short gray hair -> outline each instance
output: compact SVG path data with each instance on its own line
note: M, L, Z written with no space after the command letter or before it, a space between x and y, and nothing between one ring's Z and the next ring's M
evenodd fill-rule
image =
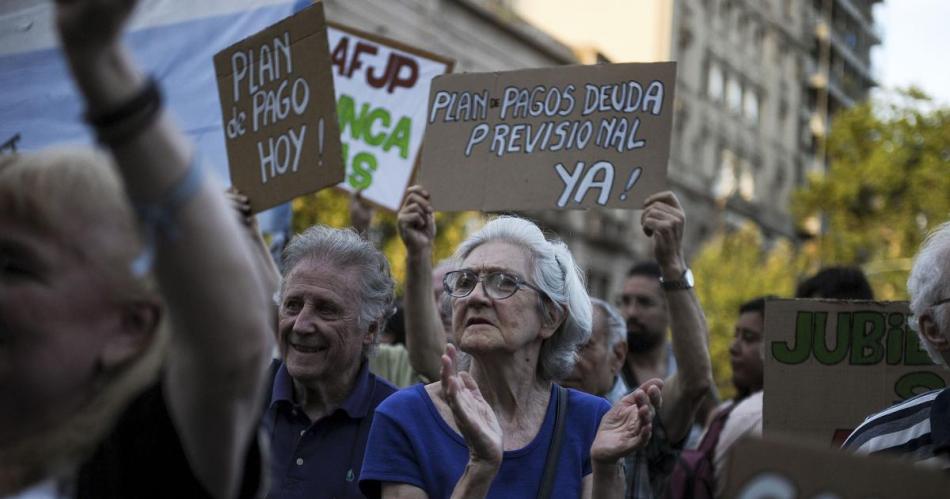
M607 329L608 339L608 348L611 349L620 342L626 342L627 328L626 323L616 308L609 303L601 299L592 297L591 300L592 306L598 307L604 312Z
M531 276L530 280L564 311L564 320L552 336L544 341L541 348L536 374L543 380L561 379L570 374L576 361L576 351L578 346L588 341L591 333L592 311L591 302L584 285L582 275L566 245L562 241L554 239L548 240L536 224L518 217L502 216L492 220L460 245L455 254L456 260L461 261L479 246L492 241L503 241L523 247L528 250Z
M919 317L934 302L950 295L950 259L950 222L945 222L932 231L922 244L920 250L917 255L907 283L908 292L910 297L910 309L914 317ZM947 366L946 361L940 353L934 350L928 341L917 332L921 345L925 348L933 361L938 365ZM950 337L950 324L945 323L937 313L934 318L941 333ZM918 329L916 321L910 321L910 325L916 330Z
M393 310L394 296L394 283L387 258L369 242L363 239L353 229L338 229L320 225L315 225L294 236L283 251L281 266L282 280L279 293L279 302L281 302L285 291L286 279L301 260L308 258L323 260L340 268L358 268L360 279L360 311L359 322L360 328L364 329L375 323L381 329Z

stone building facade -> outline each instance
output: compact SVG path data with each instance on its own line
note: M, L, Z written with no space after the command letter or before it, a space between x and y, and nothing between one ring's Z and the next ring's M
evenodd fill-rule
M881 41L874 29L871 8L879 0L684 0L677 2L673 57L679 64L677 95L678 103L670 167L671 177L689 200L691 212L711 214L694 227L689 239L694 243L703 240L717 228L751 221L760 227L767 238L796 238L797 234L788 209L793 191L804 183L807 171L824 168L825 161L822 143L832 114L863 100L874 83L870 69L870 48Z

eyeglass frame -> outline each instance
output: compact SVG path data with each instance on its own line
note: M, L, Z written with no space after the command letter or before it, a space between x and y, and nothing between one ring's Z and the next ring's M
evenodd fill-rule
M940 305L950 302L950 296L947 297L942 299L939 299L930 305L931 308Z
M547 293L538 287L528 282L522 277L513 273L500 270L495 270L488 272L480 273L470 269L460 269L448 272L443 277L443 289L451 298L463 298L470 295L474 291L478 284L482 284L485 295L494 300L503 300L515 295L522 287L526 287L535 291L541 297L546 298L550 301L554 302ZM516 287L512 293L506 296L500 298L492 296L488 291L484 283L486 278L498 274L504 275L513 278ZM450 276L465 273L474 274L477 280L474 286L466 293L462 295L453 294L448 283Z

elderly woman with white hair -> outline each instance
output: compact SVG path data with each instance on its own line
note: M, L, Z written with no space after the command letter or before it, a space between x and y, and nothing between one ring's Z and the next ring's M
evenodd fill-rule
M549 497L555 489L558 497L621 497L624 487L621 459L649 441L653 413L650 402L659 403L660 380L651 380L612 407L603 399L560 387L553 381L565 377L573 368L577 347L590 337L591 303L571 254L563 242L547 240L536 225L521 218L498 217L461 244L455 255L460 267L444 275L444 287L452 302L452 328L458 347L470 357L467 372L457 372L459 358L454 346L448 346L442 360L442 381L397 392L378 407L370 435L359 485L368 497L407 498L442 497Z

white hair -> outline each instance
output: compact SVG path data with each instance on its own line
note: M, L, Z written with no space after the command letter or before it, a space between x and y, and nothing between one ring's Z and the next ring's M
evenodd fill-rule
M360 282L360 307L359 326L364 329L375 323L381 329L393 311L394 293L394 282L392 278L388 261L384 255L369 242L363 239L353 229L338 229L320 225L315 225L294 236L283 252L281 271L282 277L278 303L282 302L287 278L300 261L305 258L324 259L338 268L355 268L359 270Z
M924 241L915 259L907 284L910 301L910 309L914 318L919 317L936 301L950 296L950 222L945 222L932 231ZM947 367L946 361L921 334L914 319L910 324L917 333L921 344L935 363ZM950 337L950 321L944 320L949 314L933 314L934 320L941 334Z
M604 313L608 336L608 348L611 349L620 342L626 341L627 328L624 320L619 312L613 305L601 299L591 297L592 306L599 307Z
M566 245L558 239L548 240L536 224L518 217L502 216L492 220L460 245L455 254L457 260L462 261L480 245L494 241L503 241L525 248L528 252L531 275L526 277L563 310L564 320L552 336L542 343L536 374L543 380L561 379L570 374L576 361L576 351L578 346L588 341L591 333L592 311L591 302L584 285L582 275Z

